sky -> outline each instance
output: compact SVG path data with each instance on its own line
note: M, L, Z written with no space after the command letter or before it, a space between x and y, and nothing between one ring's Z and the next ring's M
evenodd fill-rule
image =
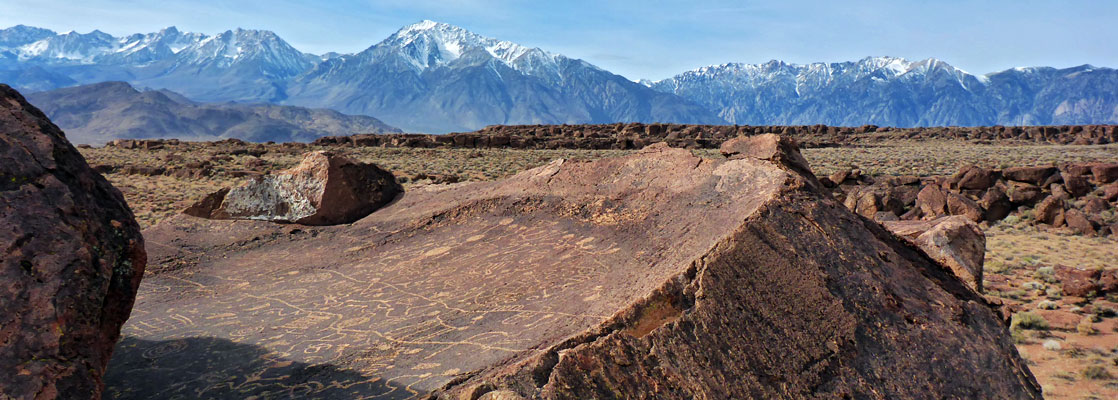
M663 79L694 68L731 62L760 63L775 59L795 63L854 61L869 56L891 56L917 60L935 57L974 74L983 74L1021 66L1067 67L1085 64L1118 68L1118 0L827 0L741 1L584 0L530 1L504 0L347 0L325 1L267 0L173 0L151 1L125 0L0 0L0 28L24 23L63 32L73 30L84 33L97 29L118 36L176 26L181 30L211 34L235 28L272 30L301 51L319 54L327 52L354 53L371 46L406 25L427 19L452 24L488 36L579 58L631 79Z

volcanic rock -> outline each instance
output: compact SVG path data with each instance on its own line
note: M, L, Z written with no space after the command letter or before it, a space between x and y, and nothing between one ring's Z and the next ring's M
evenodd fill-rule
M1080 235L1089 236L1094 236L1098 233L1092 224L1082 212L1076 209L1068 209L1065 214L1065 221L1069 228Z
M1078 198L1088 193L1093 189L1086 176L1080 175L1073 175L1071 176L1066 176L1064 180L1064 188L1069 193L1072 198Z
M895 234L920 248L931 257L950 269L957 276L978 292L982 292L983 270L986 240L983 232L973 221L963 216L951 216L928 221L908 221L882 222L883 226Z
M1035 185L1041 185L1051 176L1057 172L1057 168L1053 167L1013 167L1003 170L1002 175L1007 179L1013 181L1028 183Z
M1091 170L1095 182L1100 185L1113 182L1118 181L1118 163L1107 163L1105 164L1097 164L1092 166Z
M1038 222L1056 225L1057 217L1062 215L1064 210L1064 200L1058 196L1049 196L1036 207L1035 212L1035 218Z
M5 85L0 85L0 282L4 283L0 288L0 399L88 399L101 397L103 375L123 323L128 317L147 262L139 227L121 194L97 172L93 171L60 130L43 113L26 102L20 94Z
M1001 181L987 190L980 201L978 205L986 210L985 219L989 221L999 221L1009 215L1013 211L1013 206L1006 192L1007 187Z
M1061 265L1057 265L1054 267L1056 279L1061 282L1063 294L1068 296L1085 297L1097 295L1100 288L1098 281L1100 277L1100 271L1096 269L1078 268Z
M1118 182L1113 182L1103 187L1103 198L1110 202L1118 201Z
M299 397L318 397L343 388L345 397L526 398L801 398L805 397L898 398L1040 398L1039 388L1018 354L1000 318L988 303L949 271L870 220L857 216L830 197L783 145L772 155L703 159L686 150L654 145L629 156L591 161L556 161L501 181L421 186L352 225L323 226L300 234L262 221L210 220L178 215L146 231L157 266L145 281L138 314L126 331L134 338L116 354L109 386L125 398L190 396L205 387L207 397L286 397L297 387ZM186 335L221 339L220 343L181 341ZM205 377L236 375L215 385Z
M327 225L349 223L365 216L393 200L402 190L393 175L372 164L361 163L327 152L319 151L306 154L300 164L293 168L270 175L257 176L241 186L212 193L185 211L189 215L217 219L249 219L296 223L308 225Z
M1099 278L1100 292L1105 293L1118 293L1118 269L1111 269L1102 271Z
M947 192L946 196L947 200L948 213L951 215L959 215L964 216L975 222L979 222L983 220L985 215L984 210L974 201L958 193L952 192Z
M727 141L721 145L720 152L723 156L733 159L744 157L777 162L810 173L810 168L808 163L802 156L798 150L799 146L795 140L789 137L772 134L762 134L764 135L738 137Z
M938 187L933 185L927 185L918 193L916 207L920 209L926 218L937 218L948 215L947 193Z
M990 188L998 179L997 172L972 165L963 167L952 179L952 187L960 189L975 190L984 190Z
M1043 195L1042 189L1038 186L1032 184L1019 182L1010 181L1006 193L1010 201L1015 204L1031 206L1041 199Z

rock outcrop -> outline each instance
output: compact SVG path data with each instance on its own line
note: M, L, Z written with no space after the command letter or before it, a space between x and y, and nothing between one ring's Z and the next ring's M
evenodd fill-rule
M1116 234L1118 199L1118 184L1108 182L1110 171L1118 169L1118 163L1070 163L1055 167L1016 167L999 171L964 165L954 176L910 177L870 177L846 174L844 170L820 181L851 210L859 214L879 221L900 220L932 220L950 216L963 216L975 222L997 222L1011 216L1050 228L1065 228L1072 233L1088 236L1103 236Z
M223 189L209 195L183 212L189 215L217 219L248 219L316 225L329 225L353 222L365 216L396 198L403 190L392 174L372 164L361 163L327 152L319 151L306 154L300 164L293 168L273 174L253 177L246 183L231 189Z
M1017 353L1004 324L989 304L950 272L876 223L849 212L792 161L800 158L780 143L759 143L775 151L711 161L659 144L629 156L595 161L556 161L501 181L422 186L349 226L286 227L259 221L210 220L179 215L146 231L156 263L141 289L141 311L125 331L131 337L114 358L109 390L122 399L204 392L213 397L267 397L296 393L307 398L342 390L348 397L527 398L795 398L818 397L889 398L1040 398L1040 390ZM185 336L212 336L218 343L179 340ZM208 380L190 367L205 364Z
M551 149L638 149L657 142L664 142L673 147L700 148L718 148L725 141L744 135L748 136L771 133L794 138L804 145L811 147L826 146L885 138L910 139L938 139L967 140L975 142L1016 142L1073 144L1105 144L1118 142L1118 126L1109 125L1026 127L946 127L892 128L869 125L858 127L842 127L821 125L799 126L696 125L670 124L616 123L611 124L561 125L495 125L473 132L451 133L443 135L415 134L366 134L324 137L316 140L313 144L327 146L336 145L386 147L421 147Z
M0 283L0 381L0 398L27 399L99 399L103 388L102 377L123 323L128 317L147 261L140 229L120 192L90 168L60 130L37 109L28 104L21 95L5 85L0 85Z
M884 227L900 237L924 250L926 254L948 268L974 290L981 293L983 289L983 269L986 244L985 235L976 223L963 216L952 216L928 221L887 221L882 223Z

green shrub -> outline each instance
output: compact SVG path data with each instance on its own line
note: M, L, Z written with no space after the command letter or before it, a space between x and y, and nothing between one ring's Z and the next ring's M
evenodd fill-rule
M1108 380L1114 378L1104 366L1093 365L1085 368L1082 372L1083 377L1088 379L1097 380Z
M1044 318L1039 315L1028 312L1021 312L1013 315L1011 319L1011 329L1049 330L1049 324Z

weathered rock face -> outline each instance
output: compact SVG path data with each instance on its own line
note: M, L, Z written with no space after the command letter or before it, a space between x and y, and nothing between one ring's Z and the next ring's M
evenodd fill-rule
M0 381L0 398L35 399L67 398L80 399L99 398L102 391L102 376L124 321L128 318L147 259L139 227L120 193L90 167L57 127L9 86L0 85L0 283Z
M296 223L308 225L327 225L349 223L358 220L391 201L403 191L392 174L372 164L359 163L344 157L320 151L306 154L299 165L291 169L274 174L254 177L247 183L231 189L224 189L209 195L183 212L189 215L217 219L249 219Z
M653 146L631 156L587 162L559 160L502 181L423 186L351 225L294 229L258 221L207 220L181 215L146 231L156 265L144 282L138 315L125 330L130 337L114 359L108 388L119 398L204 394L214 397L338 396L470 398L798 398L811 397L894 398L1040 398L1040 392L993 308L949 271L878 225L847 210L792 161L799 158L777 142L764 144L776 153L737 152L732 159L701 159L682 149ZM225 343L184 342L183 336L205 336Z
M984 233L973 221L963 216L951 216L927 221L905 221L883 222L883 226L898 236L921 248L931 257L947 267L974 290L982 293L983 268L986 242Z

